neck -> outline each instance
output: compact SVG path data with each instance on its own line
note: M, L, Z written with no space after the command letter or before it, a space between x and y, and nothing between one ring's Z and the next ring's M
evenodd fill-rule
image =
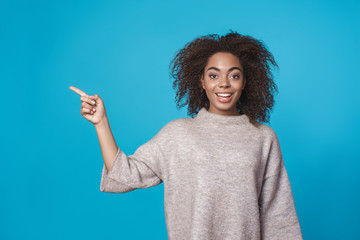
M204 107L203 108L202 107L195 118L201 122L213 123L230 124L245 124L250 121L249 120L248 116L244 114L240 115L238 112L235 116L234 114L230 115L226 115L214 113L209 111Z
M238 116L241 114L236 110L238 109L234 109L226 111L217 111L210 107L208 111L207 109L208 112L220 115L227 116Z

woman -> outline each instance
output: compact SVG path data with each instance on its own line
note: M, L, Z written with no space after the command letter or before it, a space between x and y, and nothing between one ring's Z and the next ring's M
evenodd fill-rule
M166 224L169 239L302 239L302 236L289 180L283 161L279 141L272 128L259 122L267 122L274 103L273 92L277 90L270 69L270 65L278 67L272 55L261 42L249 36L244 36L232 31L223 37L215 34L200 37L189 43L177 53L171 64L171 73L175 80L173 87L177 90L176 100L178 108L188 105L188 114L196 117L175 119L167 124L150 140L138 148L133 155L126 156L116 144L112 135L102 99L97 94L90 96L78 89L69 87L81 96L82 105L81 114L95 125L103 155L104 165L101 178L100 190L104 192L123 193L164 183L164 197Z

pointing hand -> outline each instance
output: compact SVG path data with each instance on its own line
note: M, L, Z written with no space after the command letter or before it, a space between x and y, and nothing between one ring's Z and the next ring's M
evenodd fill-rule
M106 112L104 104L101 98L96 94L92 96L90 96L76 87L70 86L69 88L73 91L80 95L81 105L81 110L80 112L83 117L89 121L96 125L100 123L106 119Z

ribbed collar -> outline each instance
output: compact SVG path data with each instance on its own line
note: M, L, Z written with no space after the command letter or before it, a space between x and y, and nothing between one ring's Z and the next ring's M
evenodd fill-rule
M222 115L214 113L208 112L204 106L203 108L201 108L195 118L197 120L203 122L219 123L224 124L224 123L229 124L244 124L250 121L248 116L244 114L235 116Z

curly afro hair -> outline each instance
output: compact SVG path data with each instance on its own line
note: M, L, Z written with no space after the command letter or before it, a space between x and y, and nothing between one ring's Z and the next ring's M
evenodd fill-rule
M246 80L246 85L237 103L237 107L239 114L246 114L252 123L261 122L269 122L270 112L274 104L274 92L278 92L277 87L273 80L273 76L271 71L271 67L279 68L272 55L261 40L257 40L250 36L245 36L231 30L226 36L220 36L217 34L211 34L197 38L186 44L184 48L177 51L176 55L169 65L171 71L170 76L174 78L173 87L176 91L176 104L178 109L188 105L188 115L193 116L197 114L202 107L209 109L209 101L203 88L200 81L209 58L214 54L218 52L228 52L237 56L244 70L244 76Z

